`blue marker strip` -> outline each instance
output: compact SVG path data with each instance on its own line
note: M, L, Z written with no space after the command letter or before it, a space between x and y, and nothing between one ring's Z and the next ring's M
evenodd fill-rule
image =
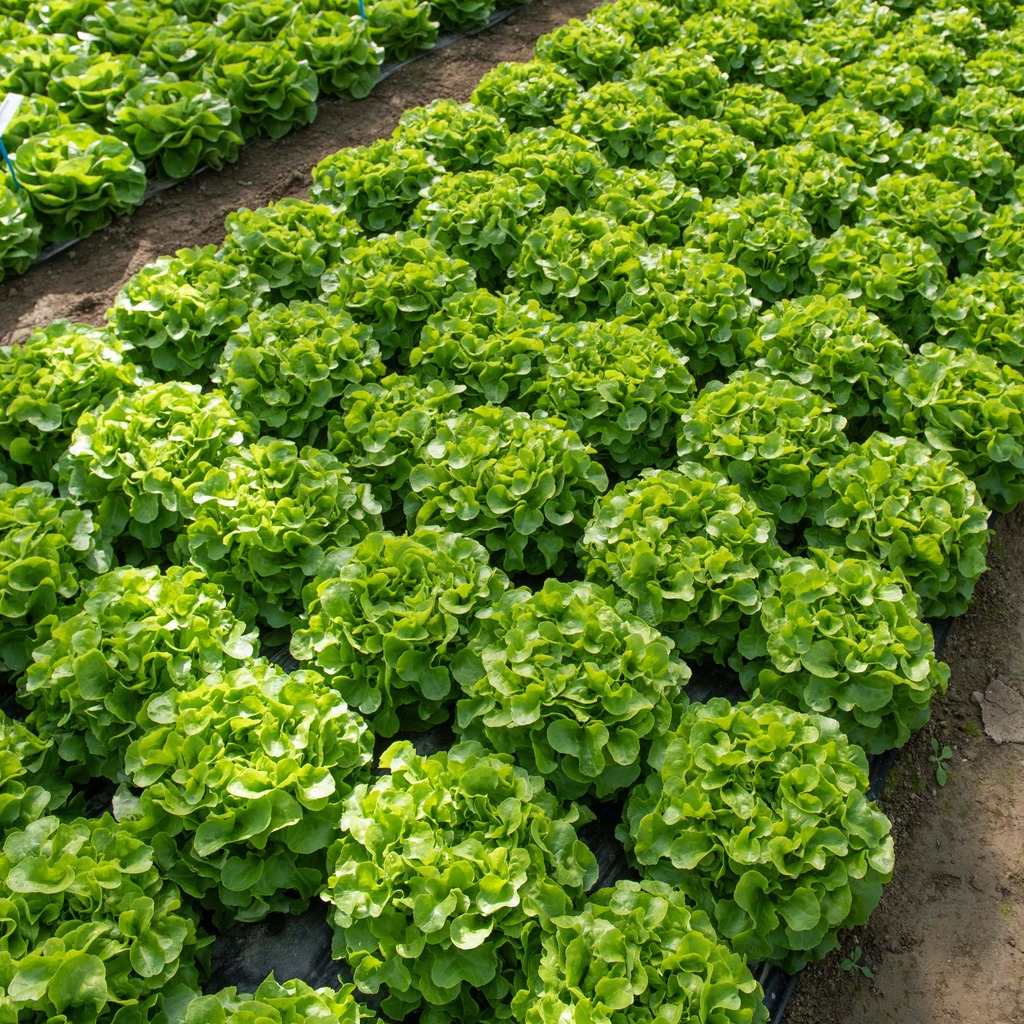
M359 10L360 16L364 19L362 20L366 20L366 14L363 0L358 0Z
M13 164L3 143L2 139L0 139L0 153L10 173L16 189L20 189L20 184L17 179Z

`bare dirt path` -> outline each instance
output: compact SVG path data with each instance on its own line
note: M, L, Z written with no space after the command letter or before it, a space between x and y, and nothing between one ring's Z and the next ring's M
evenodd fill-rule
M953 625L943 655L953 668L949 695L936 702L932 723L901 752L881 802L895 823L897 872L870 924L845 938L843 950L803 973L785 1017L786 1024L1024 1024L1024 743L998 744L988 737L975 692L990 694L989 716L1001 699L1012 716L1014 693L1024 702L1024 510L999 523L990 572L983 578L970 613ZM596 7L595 0L537 0L485 34L458 42L403 69L384 81L366 101L325 103L315 124L279 142L264 140L246 148L239 163L219 174L208 173L156 196L132 216L14 280L0 285L0 341L15 341L60 316L98 324L124 281L144 264L179 247L221 242L225 214L242 206L255 207L281 197L307 195L312 165L339 148L367 143L390 134L403 110L442 97L466 100L483 73L499 61L529 59L537 36ZM930 739L953 749L947 786L936 786ZM857 946L873 978L841 965Z

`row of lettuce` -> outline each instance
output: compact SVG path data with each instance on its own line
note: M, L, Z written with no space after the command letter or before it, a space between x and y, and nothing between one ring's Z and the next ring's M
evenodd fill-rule
M1 139L13 162L15 178L5 173L0 184L0 279L25 272L46 245L85 237L141 204L150 181L187 178L200 167L221 168L236 161L243 145L262 133L276 139L316 119L318 98L363 98L373 89L384 61L403 62L434 46L441 31L468 32L485 26L496 10L497 0L303 0L119 0L112 4L91 0L0 0L0 98L11 92L25 97Z
M893 868L888 819L866 798L868 754L904 745L948 682L925 620L961 615L985 566L990 511L1010 512L1024 496L1023 211L1016 135L1022 23L1005 0L893 9L872 3L610 6L541 38L534 62L498 65L466 105L443 101L405 113L392 138L327 159L314 170L312 196L229 215L224 246L181 250L132 276L98 328L58 321L0 357L0 604L4 682L24 721L2 718L0 1021L372 1020L352 988L314 991L297 981L197 996L214 930L328 900L338 957L391 1020L548 1022L677 1019L760 1023L767 1015L748 963L765 960L792 971L835 948L840 929L865 922ZM616 810L628 876L596 892L597 863L579 830ZM85 817L82 787L99 778L115 783L114 816ZM452 732L446 749L420 753L408 738L439 724ZM687 698L724 675L748 700ZM291 673L267 660L268 645L287 641L301 668Z

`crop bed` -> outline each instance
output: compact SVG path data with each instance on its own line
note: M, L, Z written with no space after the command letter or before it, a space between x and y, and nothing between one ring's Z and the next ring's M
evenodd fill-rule
M1011 3L958 8L728 3L712 11L643 3L610 6L541 38L533 62L497 66L466 105L442 100L404 114L392 138L322 160L309 197L230 215L224 243L163 257L130 278L99 329L58 321L3 354L1 420L4 668L19 720L3 718L3 903L9 946L0 959L0 1020L366 1019L763 1021L768 1014L752 965L794 970L835 948L840 930L866 921L893 869L889 822L866 796L868 759L905 745L948 680L927 621L961 615L985 566L990 511L1009 512L1024 497L1021 350L1020 21ZM277 912L299 913L320 895L329 907L335 954L355 986L317 991L297 979L199 994L214 934ZM115 815L84 815L86 795L106 785ZM608 856L630 870L594 889ZM284 641L299 668L260 657ZM593 821L618 825L596 843Z
M320 99L362 98L400 65L452 40L458 34L482 30L510 12L518 1L499 6L492 0L389 0L296 4L216 0L121 0L112 6L87 0L3 0L0 4L0 28L7 42L0 60L0 98L15 93L22 101L1 135L9 171L0 178L0 220L6 236L0 247L0 279L22 273L31 265L132 211L157 191L206 168L220 169L237 161L242 146L262 135L277 139L316 119Z

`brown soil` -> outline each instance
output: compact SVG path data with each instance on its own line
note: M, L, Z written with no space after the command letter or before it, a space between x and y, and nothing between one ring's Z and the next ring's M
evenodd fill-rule
M880 803L893 820L897 852L896 875L868 925L845 937L841 951L803 973L785 1016L786 1024L942 1024L1024 1024L1024 742L996 743L984 731L1024 741L1024 512L1000 521L993 542L990 572L982 579L970 612L952 626L943 654L953 670L949 694L935 703L932 723L900 753ZM61 316L98 324L124 281L143 265L178 248L222 241L224 215L242 206L255 207L281 197L307 195L312 165L341 147L364 144L390 134L403 110L442 96L466 100L483 73L500 60L528 60L537 36L597 6L595 0L538 0L481 36L462 40L395 73L363 101L325 103L315 124L277 143L265 140L247 147L238 163L220 174L206 174L157 195L131 217L0 287L0 341L13 341ZM952 748L948 784L939 788L930 759L932 738ZM872 979L841 965L858 946ZM975 693L989 695L984 718Z
M952 625L941 656L952 667L948 693L933 703L932 721L900 753L879 802L894 823L896 873L867 925L845 936L840 950L802 974L786 1015L786 1024L1019 1024L1024 1023L1024 742L997 743L984 732L1000 719L998 705L984 702L1020 690L1024 677L1024 506L997 524L989 558L989 571L980 581L968 613ZM937 786L931 739L952 749L946 786ZM843 962L860 946L860 962L875 975L869 979L854 967L843 970Z

